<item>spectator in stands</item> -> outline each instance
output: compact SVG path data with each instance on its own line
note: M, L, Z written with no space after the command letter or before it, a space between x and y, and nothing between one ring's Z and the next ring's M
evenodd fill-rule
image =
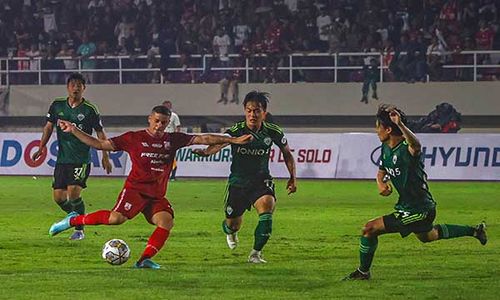
M326 6L324 6L320 9L320 13L316 19L316 26L318 30L318 38L319 36L318 45L318 50L321 52L327 52L330 47L329 46L329 28L331 27L332 23L331 17L327 14L327 10Z
M96 46L94 42L90 41L88 36L86 32L84 32L82 40L82 44L78 48L76 54L80 56L82 69L96 69L96 60L90 57L94 55L96 51ZM82 72L86 79L87 83L94 83L94 72L90 71Z
M368 104L368 94L371 85L372 91L372 98L378 101L377 88L377 83L379 80L379 72L378 63L375 58L371 58L368 64L364 66L363 71L363 76L362 97L361 102Z

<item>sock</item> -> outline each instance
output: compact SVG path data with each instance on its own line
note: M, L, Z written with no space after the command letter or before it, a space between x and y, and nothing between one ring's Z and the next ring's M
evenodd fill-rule
M71 200L69 200L72 206L72 210L76 212L80 215L84 215L85 213L85 205L81 197L79 197L79 198ZM81 225L79 225L74 228L77 230L83 230L83 226Z
M157 227L150 237L148 241L147 245L144 251L139 260L139 262L143 261L145 259L151 258L159 252L165 243L169 236L170 231L164 228L158 227Z
M261 251L263 247L264 247L271 235L272 231L272 213L263 213L259 215L259 221L257 226L255 230L254 237L255 237L253 249L259 251Z
M172 169L170 179L175 179L176 177L176 175L177 167L176 167Z
M73 226L77 227L79 225L99 225L103 224L105 225L109 225L109 219L111 212L112 211L106 210L102 210L84 215L79 215L75 217L70 219L70 225Z
M465 236L473 236L475 231L475 228L471 226L465 225L458 225L442 224L438 224L434 227L438 230L439 239L448 239L460 237Z
M373 259L378 243L378 237L373 237L369 238L367 237L361 236L360 241L360 265L359 270L363 272L368 272L371 266Z
M222 225L222 229L225 234L232 234L236 232L236 231L233 230L227 225L225 220L223 220Z
M69 212L73 211L73 207L69 200L65 200L61 202L56 202L62 210L66 212L67 213L71 213Z

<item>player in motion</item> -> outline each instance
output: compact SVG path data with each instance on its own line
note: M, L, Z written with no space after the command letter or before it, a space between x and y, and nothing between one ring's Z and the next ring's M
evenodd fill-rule
M148 118L149 127L144 130L129 132L107 140L99 140L81 131L71 123L66 121L60 121L59 126L64 132L72 134L84 143L97 149L112 151L122 150L129 153L132 163L132 168L118 197L116 204L112 210L100 210L86 215L70 214L65 218L50 227L49 234L53 236L73 226L86 225L119 225L130 219L134 218L138 213L142 212L150 224L157 226L151 236L143 253L135 265L138 268L150 268L157 269L161 266L150 259L158 253L166 241L173 226L174 212L169 202L165 197L168 181L176 151L179 148L194 144L204 144L211 145L221 143L231 143L242 144L247 143L252 139L252 135L244 135L237 137L230 137L219 135L189 135L182 133L165 133L164 131L169 122L171 111L162 105L153 108Z
M366 280L370 278L370 268L378 242L378 236L387 233L399 233L404 238L413 232L422 243L432 242L438 240L469 236L475 237L483 245L487 244L486 226L484 222L474 227L465 225L433 224L436 214L435 208L436 204L428 188L426 174L423 170L424 166L420 158L421 152L421 145L414 133L407 128L405 115L401 110L393 106L381 105L378 110L376 118L376 132L382 144L378 175L376 179L380 195L389 196L392 191L392 186L386 182L391 180L399 194L399 199L395 206L395 212L374 219L365 224L362 230L362 235L360 239L360 267L343 279L346 280Z
M265 121L268 99L268 93L253 91L246 95L243 104L245 112L245 121L237 123L226 131L229 136L238 137L250 134L254 137L253 141L244 145L232 145L232 164L225 199L225 219L222 224L222 229L226 235L227 243L230 249L236 249L238 242L237 232L241 228L244 211L254 207L259 215L259 220L254 234L255 242L248 258L249 263L267 263L262 257L262 250L270 237L272 230L272 217L275 207L275 200L274 184L268 168L271 147L274 142L282 151L286 166L290 175L287 185L288 194L296 192L296 172L294 159L282 130L279 126ZM216 153L228 144L209 146L205 149L195 149L194 152L203 156L207 156Z
M72 135L57 128L58 152L56 165L54 170L53 191L54 200L66 214L74 211L80 214L85 214L85 206L81 196L82 189L86 188L86 182L90 172L90 148ZM103 140L107 139L101 123L99 112L96 106L83 97L86 86L85 80L80 73L72 73L67 80L68 97L56 98L52 103L47 114L39 149L31 156L34 161L45 156L47 151L46 146L52 134L54 127L58 120L66 120L73 123L85 133L90 134L95 130L98 138ZM108 174L112 171L107 150L102 152L102 165ZM69 239L80 240L84 238L83 226L76 226L75 230Z

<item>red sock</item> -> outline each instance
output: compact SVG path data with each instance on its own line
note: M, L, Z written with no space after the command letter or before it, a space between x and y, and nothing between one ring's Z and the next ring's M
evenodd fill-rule
M150 258L157 254L163 246L167 239L168 239L170 231L164 228L158 227L157 227L150 237L147 245L139 261L141 261L145 259Z
M112 211L106 210L101 210L89 214L76 216L70 219L70 225L72 226L83 225L98 225L102 224L109 225L109 219L111 212Z

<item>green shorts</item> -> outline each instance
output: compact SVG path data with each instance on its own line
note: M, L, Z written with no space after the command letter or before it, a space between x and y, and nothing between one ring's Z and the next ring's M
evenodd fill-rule
M436 214L435 208L427 212L413 213L402 211L396 211L390 214L383 216L384 225L386 233L392 233L399 232L403 238L407 236L411 233L422 233L431 231L433 228L433 222L435 218Z
M241 186L228 185L228 186L225 198L225 204L224 209L226 218L235 218L241 216L246 210L250 210L253 204L260 198L265 195L271 195L275 200L274 184L272 179L265 179L250 185L241 187Z
M86 182L90 174L90 164L56 164L54 171L54 176L52 185L53 189L67 189L67 186L72 185L77 185L83 188L86 188Z

